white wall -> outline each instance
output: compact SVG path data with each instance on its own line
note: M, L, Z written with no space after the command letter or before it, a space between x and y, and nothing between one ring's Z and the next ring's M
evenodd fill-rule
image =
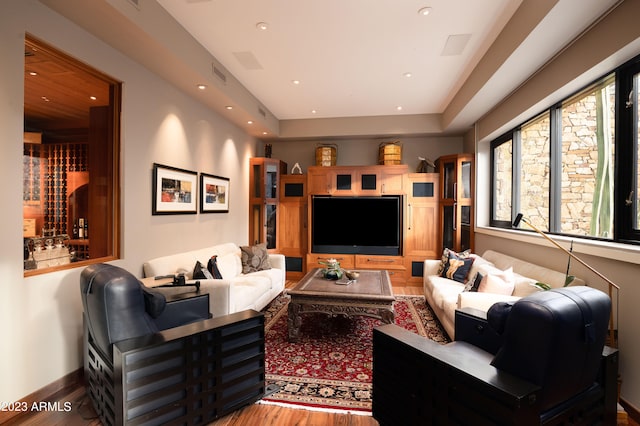
M182 93L142 67L34 0L3 0L0 4L0 56L3 62L0 77L0 175L3 185L0 257L0 323L2 327L2 344L0 356L0 401L15 401L79 368L82 364L81 343L82 329L79 281L80 268L24 278L22 267L22 198L20 185L22 168L24 34L28 32L65 52L123 82L122 133L122 260L114 262L140 277L142 263L148 258L226 241L246 244L248 236L248 163L257 145L255 139ZM151 171L153 162L230 177L230 212L226 214L209 214L166 216L151 216Z

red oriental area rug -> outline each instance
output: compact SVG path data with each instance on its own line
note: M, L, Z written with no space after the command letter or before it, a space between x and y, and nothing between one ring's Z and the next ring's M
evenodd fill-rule
M373 328L383 323L379 320L367 317L346 318L342 316L331 317L321 314L309 314L303 318L299 342L288 343L287 314L288 296L280 295L265 310L266 381L268 386L274 384L280 387L278 391L264 398L265 401L295 405L309 408L371 413L372 373L372 338ZM394 304L396 325L443 344L449 341L440 324L423 297L419 296L397 296Z

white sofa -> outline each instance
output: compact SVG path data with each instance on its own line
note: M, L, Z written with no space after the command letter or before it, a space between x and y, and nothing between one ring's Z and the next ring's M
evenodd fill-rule
M284 255L269 253L269 262L272 268L243 274L243 268L240 247L233 243L224 243L214 246L176 254L155 258L144 263L143 268L145 277L152 277L185 273L187 279L191 280L193 270L198 260L206 268L208 261L213 255L217 255L217 263L222 279L200 279L200 290L210 294L210 312L216 317L248 309L261 310L278 295L284 290L286 273ZM144 285L153 286L153 279L143 279Z
M533 284L537 282L545 283L555 288L564 286L566 277L565 273L543 267L491 250L487 250L480 256L472 254L475 259L469 272L468 279L472 280L478 272L482 274L489 274L493 271L513 269L513 277L514 287L513 292L509 295L484 292L464 291L466 284L439 276L438 271L441 263L441 259L431 259L425 260L423 281L425 298L440 321L448 335L453 339L455 330L454 322L456 309L468 307L487 312L491 305L500 301L514 301L541 290ZM584 281L577 278L570 285L584 285Z

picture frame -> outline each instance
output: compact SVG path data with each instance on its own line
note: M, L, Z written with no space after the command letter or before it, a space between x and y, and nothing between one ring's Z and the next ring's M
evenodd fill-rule
M200 213L225 213L229 212L229 189L230 179L228 178L204 173L200 173Z
M197 214L197 172L177 168L165 165L153 163L153 181L152 214L156 215L179 214Z

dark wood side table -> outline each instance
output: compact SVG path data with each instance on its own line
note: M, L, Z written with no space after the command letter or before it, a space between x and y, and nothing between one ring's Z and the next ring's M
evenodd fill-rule
M173 281L170 279L154 280L153 278L146 278L141 281L148 287L163 294L167 302L164 310L160 316L154 320L160 329L165 329L172 328L179 324L189 323L211 318L209 299L209 294L201 291L193 286L183 286L157 287L157 286L169 284Z
M486 351L492 354L496 354L501 345L502 337L487 323L486 312L477 309L467 307L455 311L455 340L467 342L481 348Z

